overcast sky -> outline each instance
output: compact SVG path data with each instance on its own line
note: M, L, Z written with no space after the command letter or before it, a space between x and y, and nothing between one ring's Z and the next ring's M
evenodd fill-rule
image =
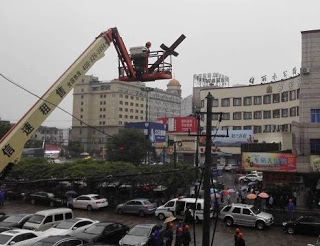
M283 71L288 71L288 75L292 75L292 68L301 66L301 30L320 29L320 0L267 0L166 0L157 1L133 0L116 1L106 0L18 0L1 0L0 11L0 73L34 93L41 96L94 39L99 33L113 27L117 27L127 47L144 45L147 41L151 41L153 50L157 50L161 44L171 45L182 33L187 37L177 49L180 55L172 60L175 77L181 83L183 97L192 94L193 74L210 73L218 72L230 77L230 84L248 84L250 77L255 77L255 82L260 82L263 75L267 75L267 80L271 81L273 73L277 74L278 79L283 78ZM38 99L0 77L0 119L17 122ZM89 73L98 76L100 80L110 80L117 77L117 55L112 45L107 51L105 57L93 66ZM71 126L71 117L57 108L43 125L67 128ZM59 106L72 113L72 93ZM166 88L167 79L148 83L150 87Z

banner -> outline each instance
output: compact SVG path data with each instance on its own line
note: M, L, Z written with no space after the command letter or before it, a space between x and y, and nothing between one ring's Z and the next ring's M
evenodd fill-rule
M296 157L294 154L284 153L265 153L247 152L243 152L242 155L242 167L246 170L270 171L279 171L296 172Z
M311 167L314 172L320 172L320 156L318 155L310 155L310 163Z
M211 136L218 135L226 136L224 137L213 137L212 140L215 146L227 146L232 147L237 146L241 146L242 143L254 143L253 132L252 130L229 130L227 133L227 130L219 130L216 132L217 131L212 131ZM202 131L201 133L200 140L200 146L205 146L206 136L206 131ZM227 135L228 132L228 137Z
M162 122L162 123L167 125L167 131L170 132L188 132L190 129L190 132L197 132L197 120L195 117L191 117L187 116L189 117L165 117L157 118L157 121Z

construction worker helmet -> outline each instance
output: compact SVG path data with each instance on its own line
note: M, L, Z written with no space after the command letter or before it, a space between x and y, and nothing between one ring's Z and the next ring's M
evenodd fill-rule
M168 225L172 228L174 225L175 224L171 223Z
M182 232L183 230L182 226L181 228L180 226L178 229L178 232Z
M240 233L240 229L238 228L235 229L236 233Z
M189 229L191 227L189 225L185 225L185 229Z
M147 48L151 47L151 42L149 40L146 44L146 47L149 47Z
M238 236L240 238L244 237L243 236L243 233L239 233Z
M292 202L292 199L289 199L289 202Z

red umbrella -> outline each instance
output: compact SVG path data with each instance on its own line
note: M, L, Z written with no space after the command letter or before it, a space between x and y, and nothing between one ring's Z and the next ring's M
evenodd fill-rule
M263 192L258 195L260 198L267 198L270 196L265 192Z
M253 200L257 198L257 195L252 193L251 193L247 195L247 198L251 200Z
M230 192L228 190L224 190L223 193L225 195L229 194Z

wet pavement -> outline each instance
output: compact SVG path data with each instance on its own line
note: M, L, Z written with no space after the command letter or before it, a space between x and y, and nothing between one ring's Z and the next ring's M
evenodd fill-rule
M315 243L317 239L317 235L290 235L283 232L281 227L277 226L272 226L261 231L254 228L240 227L241 231L244 233L244 237L247 246L284 246L288 245L293 246L303 246L309 243ZM114 210L106 208L101 210L89 212L85 210L73 209L75 217L85 217L102 221L108 220L115 221L128 225L130 227L140 223L154 223L163 224L154 216L141 217L134 215L117 215ZM33 213L40 210L51 209L48 206L34 205L18 200L19 201L10 201L6 202L4 207L0 209L0 211L8 214L27 213ZM230 245L230 246L234 245L233 236L235 227L227 227L220 219L218 222L213 245ZM201 245L202 239L202 224L198 224L195 226L196 236L196 245ZM193 228L191 225L191 234L193 238ZM213 233L213 226L211 226L211 233ZM193 240L190 245L194 245Z

